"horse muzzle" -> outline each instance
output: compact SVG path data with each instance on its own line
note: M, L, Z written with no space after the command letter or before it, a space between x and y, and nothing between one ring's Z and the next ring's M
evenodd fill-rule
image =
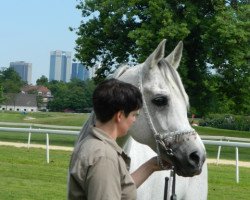
M204 163L206 158L202 153L195 151L191 153L186 157L176 157L174 156L173 160L173 164L175 168L176 172L179 176L188 177L192 177L196 175L199 175L202 171L202 167Z
M159 150L161 159L165 161L170 165L171 164L175 169L176 173L180 176L187 177L191 177L197 175L199 175L202 171L202 167L205 161L206 157L206 152L203 144L200 144L201 140L197 140L197 135L192 134L190 135L183 135L178 142L169 143L166 143L162 141L158 143Z

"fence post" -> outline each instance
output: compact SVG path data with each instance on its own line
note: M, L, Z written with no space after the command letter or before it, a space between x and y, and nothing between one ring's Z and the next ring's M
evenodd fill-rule
M49 135L50 134L46 133L46 153L47 163L49 163Z
M30 130L28 136L28 143L27 147L29 150L30 146L31 132L32 126L30 126Z
M219 164L220 154L221 150L221 146L218 146L217 159L216 165L217 164L218 165ZM220 141L222 141L221 139Z
M236 152L236 182L239 183L239 158L238 151L238 147L235 148Z

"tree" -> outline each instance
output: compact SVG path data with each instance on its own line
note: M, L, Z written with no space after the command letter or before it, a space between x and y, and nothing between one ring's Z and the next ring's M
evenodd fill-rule
M61 81L56 81L54 80L49 83L48 87L53 95L53 100L49 101L48 104L48 109L52 111L63 111L66 107L67 109L67 100L69 91L68 90L66 83L65 83Z
M41 85L45 86L48 85L48 78L46 76L42 75L38 80L37 78L36 85Z
M41 95L37 95L36 97L37 105L38 109L40 109L43 104L43 97Z
M250 43L250 33L249 31L250 23L249 19L250 15L249 8L250 10L250 5L245 3L242 1L231 1L231 7L225 6L218 4L215 5L215 12L216 14L212 20L211 20L206 32L203 36L206 46L206 52L208 53L207 62L211 63L212 68L216 70L219 75L218 93L220 97L220 101L224 103L231 103L230 107L233 112L239 114L245 113L246 114L250 114L249 106L250 92L249 83L250 71L249 63L250 59L250 51L249 47Z
M49 83L48 87L53 95L53 100L48 103L48 106L49 110L54 111L63 111L68 109L72 111L81 112L82 112L87 108L92 107L92 94L95 87L94 83L90 80L86 81L82 81L78 79L74 79L67 83L57 81L53 81Z
M87 66L91 67L98 63L102 66L98 71L97 80L101 80L114 69L118 65L125 62L132 63L143 62L146 58L163 38L167 38L167 50L170 52L180 39L184 41L184 50L182 62L179 70L191 102L192 110L199 114L203 115L208 112L215 112L219 109L212 105L228 105L224 108L231 112L238 112L249 113L249 107L246 101L249 100L249 30L249 4L245 1L233 0L221 1L193 1L183 0L179 1L171 0L167 1L163 0L152 0L148 1L140 0L130 0L126 1L118 0L91 0L87 1L80 1L77 8L82 11L82 15L84 19L76 30L78 37L76 41L76 58ZM244 88L239 89L243 84Z
M0 85L0 103L1 103L5 100L3 92L3 88L1 84Z
M21 87L25 84L24 83L18 73L12 68L8 68L1 71L0 72L0 84L2 85L3 89L3 93L16 93L20 92Z

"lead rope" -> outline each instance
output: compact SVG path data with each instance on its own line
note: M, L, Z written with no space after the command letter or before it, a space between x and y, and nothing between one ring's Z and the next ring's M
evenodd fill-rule
M168 185L169 177L165 177L165 185L164 192L164 196L163 200L167 200L168 194Z
M177 200L177 195L175 193L176 177L176 173L174 168L171 172L172 178L173 176L172 189L172 195L170 199L171 200Z
M174 169L174 167L172 171L171 169L170 175L172 178L172 195L170 196L170 200L177 200L177 195L175 194L176 180L176 173ZM169 177L165 177L165 185L164 192L164 196L163 200L167 200L168 198L168 185Z

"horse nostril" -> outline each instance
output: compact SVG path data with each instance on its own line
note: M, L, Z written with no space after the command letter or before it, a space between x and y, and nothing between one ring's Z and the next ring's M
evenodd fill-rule
M196 152L191 153L189 156L190 160L192 161L197 165L199 165L200 161L200 157L198 153L199 152L194 151Z

